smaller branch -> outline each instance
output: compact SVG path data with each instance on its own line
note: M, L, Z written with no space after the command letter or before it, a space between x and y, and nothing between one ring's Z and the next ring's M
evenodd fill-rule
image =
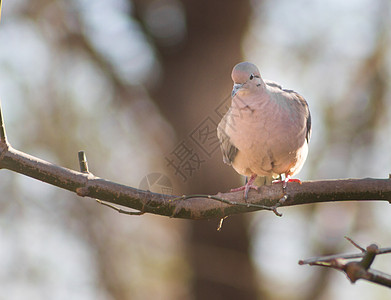
M352 245L359 249L361 252L365 254L365 252L366 250L360 246L350 238L346 236L344 238L349 241Z
M224 216L226 217L221 218L218 225L217 230L218 231L220 232L222 229L223 223L226 218L228 218L228 216Z
M3 116L2 113L1 104L1 100L0 103L0 142L5 145L9 145L8 144L6 133L4 122ZM0 1L0 19L1 17L1 0Z
M379 254L379 249L377 245L375 244L371 244L371 245L367 247L366 252L362 260L361 259L360 265L366 270L368 270L372 264L377 254Z
M97 202L103 205L113 209L120 213L130 215L135 215L139 216L144 214L145 212L140 211L138 212L133 212L125 210L122 209L108 203L103 202L103 201L96 199L95 199Z
M79 163L80 167L80 171L83 173L90 173L88 168L88 164L86 156L85 151L79 151L78 154Z
M380 254L391 253L391 248L380 248L380 250L376 244L371 244L365 249L360 246L351 239L347 237L344 237L356 247L362 251L362 253L356 254L333 255L299 261L300 265L306 264L327 267L335 269L344 272L350 281L354 284L358 279L362 279L391 288L391 275L376 270L370 269L370 268L376 256ZM359 258L362 257L360 261L347 262L346 259Z
M211 195L199 194L194 194L192 195L183 195L179 197L172 199L169 200L169 202L172 202L180 200L185 200L195 198L202 198L214 200L227 204L236 206L240 206L250 208L254 208L272 211L278 216L280 217L283 215L277 211L277 207L279 207L279 201L276 205L270 206L261 205L257 204L249 203L248 202L244 203L233 201L228 200L215 196ZM287 199L288 195L284 195L280 200L285 199ZM222 221L221 224L222 226Z
M78 158L80 167L80 171L83 173L89 174L93 175L89 172L88 164L85 151L79 151L78 154ZM100 204L106 206L115 210L120 213L130 215L142 215L146 212L141 211L137 212L133 212L122 209L110 204L97 199L94 199Z
M316 265L316 263L327 262L325 263L335 260L340 259L344 260L361 258L365 256L365 252L361 253L357 253L341 254L331 255L319 257L315 257L303 260L299 260L299 265L304 265L308 264L309 265ZM391 253L391 248L379 248L378 253L379 254L384 254Z

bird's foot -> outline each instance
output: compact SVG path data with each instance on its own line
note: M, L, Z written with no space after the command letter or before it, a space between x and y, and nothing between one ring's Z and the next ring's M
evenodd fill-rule
M251 188L257 190L258 190L258 187L254 185L246 185L236 188L230 190L230 192L244 191L246 188L251 189Z
M275 180L271 183L275 184L282 183L283 185L283 189L285 190L287 186L287 183L290 182L296 182L300 184L302 184L302 181L301 183L300 179L291 178L288 176L283 180Z
M258 191L258 186L251 184L246 184L246 185L236 188L230 190L231 192L244 191L245 191L244 195L244 199L247 200L248 198L248 193L250 189L254 189L254 190Z
M253 184L257 176L256 174L253 174L244 186L238 188L232 189L231 188L231 192L240 191L244 190L244 198L246 201L247 203L248 193L251 188L256 190L257 192L259 187Z

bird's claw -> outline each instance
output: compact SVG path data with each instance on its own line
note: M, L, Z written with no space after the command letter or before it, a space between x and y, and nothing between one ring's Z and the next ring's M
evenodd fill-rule
M282 187L285 192L287 185L288 182L295 182L301 184L302 184L301 180L296 178L291 178L288 176L283 180L275 180L271 183L274 184L282 183Z

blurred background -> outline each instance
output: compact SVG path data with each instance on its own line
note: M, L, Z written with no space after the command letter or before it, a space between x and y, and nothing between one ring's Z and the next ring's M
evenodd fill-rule
M77 151L86 150L91 172L100 177L135 187L146 186L157 192L170 191L175 194L216 193L238 186L244 181L231 167L224 165L216 143L215 128L228 104L232 86L230 71L237 62L247 60L257 64L262 75L302 94L309 102L313 123L313 132L308 160L298 177L303 180L357 177L386 178L391 171L391 87L391 4L389 0L299 1L113 0L90 1L84 0L14 0L4 1L0 30L0 94L9 141L15 148L62 166L78 170ZM299 259L326 254L357 251L342 238L347 235L365 247L374 242L383 247L391 247L390 207L386 202L332 203L284 208L280 219L268 211L228 217L221 232L216 231L218 220L203 221L177 220L153 215L135 216L121 215L88 199L6 170L0 170L0 299L271 299L390 299L391 292L383 287L360 281L352 286L342 273L297 264ZM373 268L391 273L391 257L376 258Z

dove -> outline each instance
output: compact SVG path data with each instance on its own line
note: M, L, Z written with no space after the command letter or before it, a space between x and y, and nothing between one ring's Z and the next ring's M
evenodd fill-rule
M279 84L267 80L263 80L257 67L249 62L241 62L234 67L231 76L234 83L232 93L232 101L229 109L222 119L217 128L217 132L224 163L232 166L237 173L247 177L247 183L242 187L230 190L233 191L244 190L244 198L247 199L248 193L251 188L258 190L258 186L254 184L257 177L263 177L264 183L269 184L276 178L282 179L284 191L288 182L293 181L301 182L299 180L290 178L300 171L307 157L309 140L311 135L311 117L308 104L302 96L292 90L283 89Z

